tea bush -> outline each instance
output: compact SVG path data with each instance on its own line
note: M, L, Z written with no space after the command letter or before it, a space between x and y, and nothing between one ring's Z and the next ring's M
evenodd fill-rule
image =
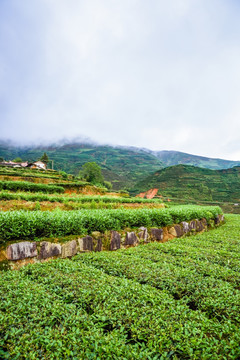
M38 192L40 191L46 193L62 193L64 192L64 188L60 186L44 184L33 183L25 181L0 181L0 190L7 190L16 191L20 190L34 192Z
M155 243L116 252L91 253L78 255L71 260L60 260L27 266L19 271L10 271L3 273L0 279L0 357L4 359L75 359L166 360L198 359L209 360L236 360L240 358L239 304L240 222L239 216L227 216L227 222L224 226L197 236L173 240L167 243Z
M0 212L0 241L15 239L32 239L37 237L52 236L62 236L76 234L90 233L93 231L118 230L126 228L136 228L142 226L162 227L179 222L196 218L205 218L208 220L213 219L223 211L218 207L183 206L179 206L167 209L118 209L114 210L108 209L94 210L58 211L46 212L36 211L14 211Z

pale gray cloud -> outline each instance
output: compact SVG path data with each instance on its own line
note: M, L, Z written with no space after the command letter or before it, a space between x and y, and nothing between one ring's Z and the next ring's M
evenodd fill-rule
M55 140L65 137L86 136L101 143L106 143L146 147L156 150L171 149L208 156L240 160L240 105L240 43L240 7L238 2L233 0L148 0L34 0L1 0L0 8L0 138L25 142L41 140Z

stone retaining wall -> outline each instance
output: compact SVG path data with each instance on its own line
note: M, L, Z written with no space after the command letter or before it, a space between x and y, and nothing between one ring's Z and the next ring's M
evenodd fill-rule
M33 263L47 261L56 258L69 258L79 253L91 251L101 251L106 250L111 251L134 246L155 241L161 242L165 242L172 239L202 232L219 225L224 222L224 215L218 215L215 219L208 222L205 218L200 220L196 219L189 222L184 222L171 226L160 228L149 228L141 227L136 231L132 231L128 229L124 231L110 231L105 233L93 232L90 236L80 237L62 244L61 243L44 241L40 242L34 242L26 241L9 244L6 249L0 251L0 268L8 268L17 269L29 263Z

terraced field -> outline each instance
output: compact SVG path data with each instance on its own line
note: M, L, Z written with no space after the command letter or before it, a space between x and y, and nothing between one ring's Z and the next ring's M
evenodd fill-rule
M18 271L8 271L1 274L0 281L0 357L4 359L165 359L232 359L236 360L240 358L240 317L239 313L240 295L240 215L227 215L225 225L200 235L177 239L164 243L154 243L116 252L108 252L80 254L70 260L58 260L41 264L30 265Z

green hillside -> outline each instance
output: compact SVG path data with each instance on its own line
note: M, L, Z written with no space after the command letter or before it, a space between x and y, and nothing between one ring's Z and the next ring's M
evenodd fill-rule
M59 146L37 147L28 148L9 146L0 142L0 157L2 157L6 160L11 160L17 157L21 157L23 160L30 161L36 160L43 155L43 151L47 153L49 157L53 162L55 170L62 170L72 174L77 175L79 171L84 163L94 161L102 167L102 170L105 180L111 181L114 189L129 188L142 178L163 167L163 163L153 155L139 149L117 148L106 146L99 146L84 144L70 144Z
M234 161L212 158L204 157L185 153L176 151L159 151L154 153L164 164L166 168L167 167L176 165L181 164L189 165L217 170L230 168L236 166L240 166L240 161Z
M152 188L159 188L158 194L172 198L191 199L207 201L234 202L240 202L240 167L235 167L230 169L218 170L214 170L199 168L193 166L183 165L177 165L160 170L152 174L136 184L133 189L133 193L137 193L146 191Z
M21 157L25 161L34 161L40 158L45 151L53 162L54 170L62 170L71 174L78 175L79 171L84 163L94 161L101 166L105 180L111 181L115 190L136 188L135 184L139 183L138 187L145 190L144 179L152 174L160 169L179 164L184 164L217 170L231 168L238 165L240 166L240 162L209 158L187 154L175 151L164 151L154 152L147 149L143 149L131 147L124 147L102 146L90 144L76 143L71 143L63 145L54 144L50 146L26 147L12 146L6 143L0 141L0 156L6 160L12 160L17 157ZM206 189L202 189L204 196L208 198L212 196ZM220 194L220 198L228 196L224 187L224 194ZM214 188L219 186L214 183ZM191 166L191 171L195 172ZM195 190L193 194L198 193ZM50 168L52 163L49 162Z

